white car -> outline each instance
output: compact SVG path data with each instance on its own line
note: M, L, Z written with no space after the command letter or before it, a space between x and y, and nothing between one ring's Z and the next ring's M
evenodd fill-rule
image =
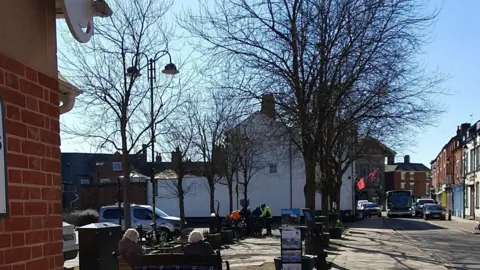
M70 260L76 258L78 254L78 246L77 239L75 231L75 227L69 223L63 222L63 250L64 261Z

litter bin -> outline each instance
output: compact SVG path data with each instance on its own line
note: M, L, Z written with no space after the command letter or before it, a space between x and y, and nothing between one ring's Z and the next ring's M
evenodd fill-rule
M80 270L101 270L105 269L114 270L118 270L117 255L117 251L118 243L122 237L121 226L110 223L92 223L78 228L79 256L79 260Z

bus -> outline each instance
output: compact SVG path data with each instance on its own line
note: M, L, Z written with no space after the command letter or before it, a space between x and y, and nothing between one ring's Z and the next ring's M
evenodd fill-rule
M386 192L386 196L387 216L390 218L399 216L402 217L412 217L412 195L411 191L407 190L394 190Z

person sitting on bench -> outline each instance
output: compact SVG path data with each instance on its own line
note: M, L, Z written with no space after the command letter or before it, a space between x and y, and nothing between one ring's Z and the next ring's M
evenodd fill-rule
M132 267L137 264L141 262L142 255L143 253L142 248L140 243L138 243L139 237L139 232L135 229L131 228L127 230L118 244L118 251L120 256Z
M184 247L184 255L213 255L216 253L215 252L210 244L210 243L204 241L204 238L202 233L197 231L192 231L189 236L188 240L189 244Z

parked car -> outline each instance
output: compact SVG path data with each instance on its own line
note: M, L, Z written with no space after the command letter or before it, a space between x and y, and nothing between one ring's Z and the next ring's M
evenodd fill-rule
M148 205L141 205L131 204L130 208L131 224L130 228L135 228L140 225L142 226L144 230L150 230L153 222L153 215L152 206ZM173 235L180 235L180 218L171 216L159 209L155 208L156 225L157 229L162 230L166 234L168 238ZM119 209L119 205L104 206L100 208L99 215L99 222L107 222L115 224L119 224L119 216L122 220L122 230L125 230L123 203Z
M70 260L76 258L78 254L78 246L77 239L75 231L75 227L69 223L63 222L63 253L64 261Z
M424 204L423 211L423 216L424 220L432 219L436 219L445 220L446 212L444 208L440 205L436 204Z
M363 210L363 206L368 203L371 203L367 200L358 200L357 203L357 209L359 210Z
M365 212L365 216L367 217L376 216L380 217L382 216L382 212L381 207L377 204L379 203L367 203L363 205L363 207Z
M415 216L423 217L424 205L427 204L433 204L436 202L432 199L417 199L415 210Z

